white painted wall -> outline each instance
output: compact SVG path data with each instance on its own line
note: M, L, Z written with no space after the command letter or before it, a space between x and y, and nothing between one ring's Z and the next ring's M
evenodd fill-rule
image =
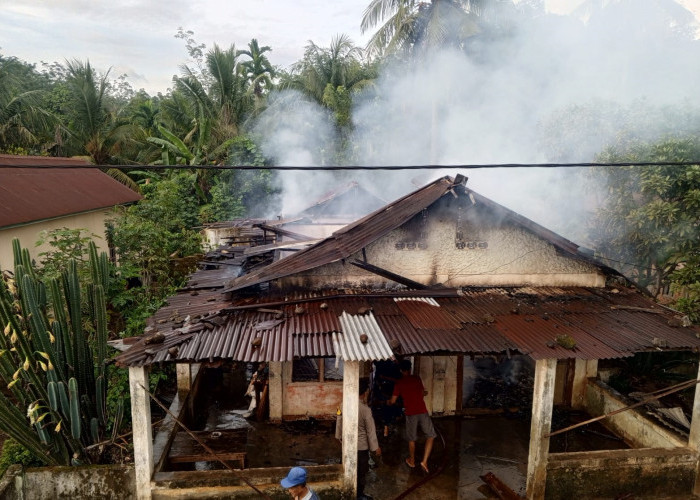
M486 248L458 249L455 244L455 222L451 220L435 220L425 228L427 249L397 250L396 243L415 240L415 236L402 226L366 247L367 259L369 263L423 284L441 283L451 287L472 286L604 286L605 278L594 265L572 258L561 255L551 243L511 224L483 227L473 237L488 244ZM281 285L327 286L376 286L392 282L348 264L337 262L307 272L283 279ZM352 258L362 260L362 255L359 251Z

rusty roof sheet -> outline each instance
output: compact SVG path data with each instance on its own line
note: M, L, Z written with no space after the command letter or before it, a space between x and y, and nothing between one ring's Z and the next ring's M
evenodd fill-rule
M26 156L0 155L0 165L11 165L11 167L0 168L0 227L6 227L107 208L140 200L142 196L117 181L97 168L60 168L72 166L89 166L90 163L80 159ZM41 164L42 168L34 168L30 167Z
M458 353L476 355L520 352L535 359L554 358L605 359L629 356L636 352L663 350L700 350L699 328L679 328L677 321L678 315L630 289L566 288L470 288L460 297L430 296L430 292L422 291L423 296L400 299L393 294L379 295L310 294L225 301L221 293L209 291L222 297L214 304L220 311L207 311L198 319L169 318L157 327L164 336L159 344L148 343L146 336L115 359L122 365L137 366L165 361L196 362L219 359L246 361L288 361L301 357L338 357L351 360L386 359L391 353L389 346L396 342L396 354L435 354ZM560 336L570 337L575 343L573 350L564 347L556 340ZM363 344L359 338L362 333L368 334L368 344ZM171 301L171 314L178 302Z

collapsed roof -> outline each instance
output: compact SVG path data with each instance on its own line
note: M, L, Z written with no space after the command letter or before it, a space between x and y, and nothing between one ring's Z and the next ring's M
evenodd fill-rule
M376 289L339 287L296 289L270 288L268 292L251 294L259 285L347 259L438 202L443 196L466 197L499 218L549 243L561 253L609 275L617 273L580 252L579 246L518 214L464 187L464 177L443 177L383 207L301 251L239 277L226 260L240 258L241 250L229 249L218 269L200 270L193 275L188 286L169 300L169 304L157 312L147 333L116 358L118 365L139 366L162 362L196 362L220 360L254 361L289 361L303 357L335 357L347 360L385 359L397 354L527 354L535 359L554 358L604 359L625 357L641 351L700 349L699 329L688 327L681 315L659 305L635 290L622 287L549 286L465 287L428 286Z

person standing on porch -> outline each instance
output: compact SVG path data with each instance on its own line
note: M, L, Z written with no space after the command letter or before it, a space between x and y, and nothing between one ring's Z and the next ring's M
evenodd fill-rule
M365 494L366 477L369 470L370 451L378 457L382 455L378 442L375 422L371 410L367 404L370 386L369 379L363 377L359 382L358 428L358 457L357 480L357 500L372 500L371 496ZM336 427L336 438L342 441L342 419L338 419Z
M280 484L287 490L294 500L320 500L317 494L306 485L307 477L307 473L305 469L301 467L292 467L287 476L281 480Z
M428 462L436 434L423 397L427 394L420 378L416 375L411 374L412 365L410 360L404 358L399 365L402 376L395 384L393 394L388 404L395 404L398 398L402 397L406 419L406 433L409 446L409 456L406 460L406 464L411 468L415 468L415 448L417 437L417 432L419 425L426 438L423 460L419 463L425 473L429 473Z

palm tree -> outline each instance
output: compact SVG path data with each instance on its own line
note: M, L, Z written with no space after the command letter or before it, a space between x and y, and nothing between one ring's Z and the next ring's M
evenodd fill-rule
M205 73L200 75L185 65L183 69L184 75L176 80L176 88L190 103L195 119L202 123L207 119L213 120L215 127L211 130L214 137L232 137L239 134L241 125L251 106L250 96L247 92L247 80L242 67L238 60L238 54L233 43L228 49L222 50L216 43L213 48L206 53L205 60Z
M240 133L244 120L252 107L253 95L248 90L248 79L243 64L239 62L240 52L232 45L223 51L217 44L205 54L203 71L199 72L183 65L183 75L175 80L175 88L169 97L161 102L161 110L164 124L158 126L158 137L148 137L148 142L161 147L161 159L159 163L197 166L224 163L227 157L230 144ZM196 169L196 190L201 200L206 201L209 189L213 182L214 171L209 169Z
M252 39L248 44L248 50L239 50L238 55L246 55L251 59L241 63L244 72L246 76L249 90L252 89L255 99L256 109L260 107L264 91L271 89L273 85L272 80L275 76L276 72L268 59L263 53L273 50L268 46L259 47L257 39Z
M344 34L334 36L328 48L320 47L310 40L305 49L304 57L292 67L292 72L284 77L280 86L300 90L320 103L324 103L324 94L329 86L334 89L342 86L349 91L358 90L369 83L374 77L369 65L363 62L363 52L361 48L354 45L350 38Z
M387 53L410 52L417 47L454 46L461 46L467 38L479 33L479 27L476 20L484 11L486 0L433 0L429 2L412 0L372 0L364 12L361 27L363 33L381 25L368 43L368 48L372 53L381 54Z
M25 73L27 69L24 64L14 58L0 58L0 151L13 146L30 146L40 143L50 130L56 119L41 105L45 90L36 88L27 88L29 83L20 77L21 73Z
M310 41L306 47L303 58L292 66L291 72L282 74L278 87L282 89L293 89L301 92L326 108L332 113L335 123L336 146L328 149L337 151L336 158L332 161L339 163L346 160L348 137L352 130L352 104L354 95L371 84L376 77L376 63L366 60L364 51L355 45L347 35L342 34L334 37L329 47L321 47ZM288 99L278 99L275 105L282 109L289 104Z
M119 118L118 112L109 106L107 92L109 87L108 72L98 78L90 63L75 60L66 62L67 72L67 83L70 93L70 110L68 130L79 154L86 153L96 165L107 165L112 162L121 163L125 161L121 154L123 145L130 139L133 128L131 124ZM106 173L133 189L138 191L138 185L121 170L105 168Z

